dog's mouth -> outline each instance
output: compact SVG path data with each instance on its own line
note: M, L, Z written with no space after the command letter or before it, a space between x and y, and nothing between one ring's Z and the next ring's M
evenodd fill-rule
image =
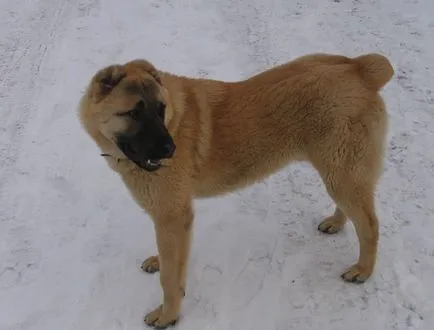
M153 159L149 159L142 161L138 161L132 160L137 166L149 172L152 172L157 170L161 168L163 165L161 160ZM111 157L115 158L111 155L106 153L102 153L101 156L106 157ZM120 160L118 159L117 159L118 161Z
M144 161L141 161L139 165L139 166L149 172L152 172L157 170L161 168L162 167L162 163L161 160L153 159L148 159Z
M155 146L153 145L146 145L142 146L140 145L141 141L146 141L146 138L121 138L123 137L117 139L116 143L118 147L128 159L140 168L148 172L153 172L165 166L164 164L164 159L169 159L173 157L175 146L171 137L168 142L164 144L164 140Z

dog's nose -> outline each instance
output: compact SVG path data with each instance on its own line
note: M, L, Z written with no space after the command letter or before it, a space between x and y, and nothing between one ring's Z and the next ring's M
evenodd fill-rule
M166 156L167 158L171 158L173 155L176 148L176 146L172 143L168 143L170 144L166 144L165 143L164 148L166 152Z

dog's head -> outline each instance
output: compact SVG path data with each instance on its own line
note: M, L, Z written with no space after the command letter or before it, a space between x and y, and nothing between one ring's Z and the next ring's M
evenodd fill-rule
M82 99L80 110L80 118L85 128L103 150L118 158L128 158L141 168L150 172L157 170L161 167L161 160L173 156L175 149L175 144L166 126L172 115L166 90L162 83L160 75L153 65L144 60L135 60L122 65L114 65L104 68L95 74L92 79L86 95Z

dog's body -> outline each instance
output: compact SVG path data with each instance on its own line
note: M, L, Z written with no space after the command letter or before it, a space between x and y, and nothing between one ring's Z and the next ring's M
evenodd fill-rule
M185 78L158 71L149 62L137 60L123 65L105 68L94 76L80 106L80 118L86 130L100 147L112 169L118 172L136 200L151 216L155 225L159 257L151 257L144 262L143 267L148 272L160 270L164 299L163 304L145 318L146 323L162 328L177 320L185 284L191 227L193 220L192 199L196 197L210 197L244 187L268 176L293 161L308 161L316 168L337 205L335 214L321 222L319 230L333 234L343 227L348 216L353 220L360 241L360 254L358 262L342 275L346 281L363 282L371 275L375 265L378 236L378 222L374 208L374 191L381 171L387 123L387 117L383 101L378 92L393 77L393 69L386 58L377 54L369 54L352 59L342 56L322 54L305 56L242 81L230 83L211 80ZM165 114L160 116L164 127L146 137L150 130L137 126L152 122L152 127L159 127L156 111L165 105ZM121 112L132 108L137 109L133 118L125 119ZM139 149L148 140L152 142L150 147Z

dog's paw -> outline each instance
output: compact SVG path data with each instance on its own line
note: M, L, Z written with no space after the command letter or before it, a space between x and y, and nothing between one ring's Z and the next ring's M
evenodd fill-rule
M151 274L159 271L159 261L158 256L151 256L142 263L141 268L144 271Z
M319 224L318 229L320 232L330 234L334 234L339 232L343 228L345 224L345 220L340 217L334 215L325 219Z
M165 329L176 324L178 317L167 313L163 313L163 305L160 305L159 307L147 315L144 320L147 325L150 326L154 327L156 329Z
M365 282L371 275L372 274L372 270L367 269L356 264L351 267L345 272L341 275L341 277L344 281L354 283L360 284Z

